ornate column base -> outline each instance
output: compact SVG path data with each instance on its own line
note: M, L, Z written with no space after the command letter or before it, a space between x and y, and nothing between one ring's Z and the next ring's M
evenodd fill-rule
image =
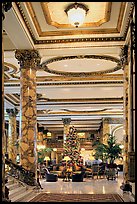
M122 183L122 185L120 187L121 190L123 190L123 192L127 192L127 191L132 193L132 186L130 184L126 183Z

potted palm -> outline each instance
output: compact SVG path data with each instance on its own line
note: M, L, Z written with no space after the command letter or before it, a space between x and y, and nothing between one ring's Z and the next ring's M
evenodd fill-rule
M116 141L115 136L114 136L111 134L107 134L108 136L107 144L104 144L99 141L95 141L97 142L93 144L96 145L96 149L95 147L96 152L94 156L96 157L94 158L100 158L104 163L108 163L107 168L109 169L106 171L106 175L108 180L111 179L116 179L116 173L118 177L118 171L116 171L116 169L117 165L114 163L117 158L121 158L122 153L122 149L120 148L120 144L117 144Z
M106 162L111 166L115 165L114 164L114 161L118 158L122 158L122 149L120 148L120 144L117 143L116 140L115 136L111 134L107 133L108 137L107 144L106 144L101 143L103 142L97 141L93 144L97 147L95 149L96 153L94 155L95 157L100 159L104 162Z

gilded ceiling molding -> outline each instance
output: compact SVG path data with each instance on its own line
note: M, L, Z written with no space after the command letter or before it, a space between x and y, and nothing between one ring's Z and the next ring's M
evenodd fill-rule
M95 84L123 84L123 80L119 81L101 81L103 82L99 81L94 81L90 82L92 81L86 81L88 82L85 81L81 82L83 81L75 82L61 82L59 83L53 82L49 83L51 82L39 83L37 83L37 86L53 86L57 85L55 86L66 85L80 85ZM19 87L20 85L19 83L13 84L9 83L11 84L4 84L5 87Z
M77 113L92 113L103 112L111 109L106 109L108 108L100 110L88 111L79 111L75 110L63 109L59 109L64 111L66 112Z
M113 41L124 41L126 37L129 24L129 22L127 22L126 28L123 36L121 37L110 37L88 38L81 38L69 39L65 39L47 40L37 40L34 35L32 30L26 18L22 8L21 7L20 2L15 2L16 5L19 10L20 13L24 21L33 40L34 44L49 44L64 43L85 42L96 42ZM119 29L119 26L117 29L113 29L113 32L110 32L111 30L109 29L109 33L117 33ZM130 14L129 14L130 16L132 12L134 7L134 3L133 1L130 10ZM68 35L76 34L80 34L81 33L76 33L76 30L75 33L68 31ZM36 24L36 17L33 13L32 15L32 19L35 19L34 24ZM55 33L51 32L49 34L50 36L57 35L57 34L56 30ZM92 33L84 33L86 34L95 34L98 31L95 31L95 33L92 30ZM42 36L42 33L39 34L40 37L43 37L48 33L46 32L45 31L44 36ZM65 31L64 33L58 34L61 35L66 35ZM121 21L122 20L118 20L118 25L120 24L119 21ZM100 32L107 32L104 30ZM121 10L120 8L121 12L123 12L122 9ZM84 32L88 32L90 31L86 31ZM32 11L33 7L31 10ZM119 15L122 16L124 15ZM38 28L37 31L38 33ZM27 3L29 3L28 1Z
M15 103L14 104L15 100L13 101L6 95L8 94L4 95L4 99L5 99L15 107L15 106L19 106L21 104L19 103Z
M68 24L60 24L56 22L52 21L51 15L50 14L48 6L49 5L47 4L51 2L40 2L41 4L42 9L44 14L45 19L48 24L56 27L57 28L72 28L72 25ZM112 4L112 2L106 2L105 15L103 19L101 19L97 22L84 23L82 26L83 27L90 27L92 26L97 27L110 20L110 16ZM31 3L29 6L32 8L32 7Z
M133 11L135 7L135 2L132 2L129 13L128 20L126 25L124 34L123 35L124 39L126 39L126 37L130 23L131 18Z
M58 57L52 58L48 60L47 60L40 65L43 70L50 73L60 75L67 76L80 77L84 77L94 75L92 76L99 75L100 75L108 73L114 72L120 69L121 69L121 67L119 63L120 63L119 59L115 58L111 56L93 55L80 55L76 56L72 56ZM101 71L87 72L68 72L58 71L50 69L49 69L47 65L54 62L59 61L65 60L67 59L71 60L72 59L100 59L112 61L112 62L116 62L117 64L117 66L113 68Z
M82 102L80 101L84 102L82 101L88 102L86 101L90 102L92 101L95 102L104 101L108 101L112 103L114 101L115 102L119 101L117 102L123 102L123 97L119 97L121 98L80 98L66 99L49 99L49 102Z
M44 114L48 115L46 114L51 115L67 115L65 114L70 115L74 115L78 114L87 115L94 115L94 114L98 115L102 114L103 115L111 115L109 114L114 115L123 115L123 112L119 111L118 113L118 111L114 112L110 112L100 111L94 112L96 111L71 111L65 112L61 111L51 112L45 113L44 110L41 110L40 112L40 110L36 113L40 114Z
M123 74L106 74L105 76L105 74L101 76L94 76L83 78L80 79L81 81L85 80L83 81L88 80L114 80L112 81L116 80L120 80L123 81ZM45 81L45 82L48 81L52 82L53 80L53 82L60 81L73 81L74 79L73 77L56 76L38 76L37 78L37 82L40 82L38 83ZM79 77L77 78L75 77L75 81L78 80L79 82Z
M4 62L4 72L7 72L9 74L13 74L17 73L18 69L16 66L10 63Z

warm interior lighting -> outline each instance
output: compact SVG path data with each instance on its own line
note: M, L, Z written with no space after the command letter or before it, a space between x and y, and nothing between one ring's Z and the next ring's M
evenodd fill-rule
M68 161L70 161L71 160L69 156L65 156L63 159L63 160Z
M73 3L75 4L70 4L66 9L65 11L68 17L69 23L76 27L78 27L82 25L84 23L85 17L89 9L83 4L79 3Z
M38 150L46 148L45 147L45 145L37 145L37 148Z
M58 148L53 148L53 152L54 150L56 153L57 149Z
M49 156L45 156L44 160L49 161L50 161L50 160Z
M85 148L81 148L81 151L85 151Z
M120 144L122 145L118 146L122 149L124 148L124 145Z

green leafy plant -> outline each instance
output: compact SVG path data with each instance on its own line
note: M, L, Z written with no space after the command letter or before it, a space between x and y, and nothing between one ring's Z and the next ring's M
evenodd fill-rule
M51 148L43 148L45 149L41 149L37 152L38 156L38 163L42 163L43 162L46 155L46 153L53 151L53 149Z
M109 163L112 164L114 163L115 159L120 158L122 158L122 149L120 148L120 144L116 143L116 141L115 136L114 136L111 134L107 133L106 135L108 135L107 144L104 144L99 141L96 141L93 145L97 147L95 148L96 154L95 152L94 156L96 159L100 159L104 162L108 161L109 159Z

